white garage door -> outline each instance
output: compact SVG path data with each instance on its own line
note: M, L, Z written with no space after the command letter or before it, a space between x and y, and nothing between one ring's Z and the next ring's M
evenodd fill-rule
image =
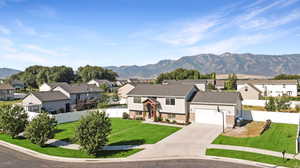
M222 113L217 111L218 110L201 109L195 109L195 122L197 123L201 123L212 124L221 125L223 124ZM226 127L226 122L224 119L224 123Z

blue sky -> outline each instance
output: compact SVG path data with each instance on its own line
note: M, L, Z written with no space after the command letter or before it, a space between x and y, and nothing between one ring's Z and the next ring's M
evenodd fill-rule
M0 67L9 67L23 70L27 66L36 64L49 66L58 65L66 65L76 68L85 64L102 66L121 65L141 65L155 63L162 59L176 59L182 56L193 55L203 53L211 53L220 54L226 52L272 54L283 54L300 53L300 0L231 0L212 0L208 1L196 0L111 0L74 0L0 0Z

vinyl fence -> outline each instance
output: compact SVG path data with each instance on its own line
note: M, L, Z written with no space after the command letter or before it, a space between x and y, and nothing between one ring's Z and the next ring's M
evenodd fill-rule
M86 110L84 111L79 111L73 112L63 113L52 115L50 113L50 116L54 117L58 123L63 123L76 121L80 120L81 117L87 115L92 110ZM107 109L99 109L105 111L107 115L111 118L121 118L124 112L126 113L130 113L129 112L127 108L111 108ZM27 112L29 116L29 120L31 120L39 114L40 113L32 112Z
M243 100L242 103L243 105L254 106L259 106L264 107L266 103L267 100ZM290 101L290 106L291 108L295 108L297 106L295 105L300 105L300 101Z
M273 122L277 123L296 124L298 125L299 124L300 114L298 113L279 112L260 111L250 110L243 110L242 115L243 118L247 120L260 121L265 121L269 119Z

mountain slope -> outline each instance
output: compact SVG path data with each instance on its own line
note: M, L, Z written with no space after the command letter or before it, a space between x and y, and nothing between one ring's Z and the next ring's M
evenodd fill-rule
M162 60L155 64L150 64L142 66L125 66L115 67L117 66L106 67L118 73L121 78L135 77L148 78L154 77L163 72L171 71L177 68L197 69L202 73L208 73L215 72L221 74L233 73L272 76L283 73L292 74L300 74L300 54L278 55L273 55L247 54L224 53L220 55L210 54L203 54L192 56L184 56L177 60Z
M3 79L17 73L22 72L20 71L15 69L5 68L0 68L0 79Z

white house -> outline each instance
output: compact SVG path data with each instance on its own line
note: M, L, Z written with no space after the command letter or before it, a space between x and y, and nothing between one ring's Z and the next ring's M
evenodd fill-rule
M127 104L127 100L128 94L131 90L135 88L136 87L132 84L126 83L128 84L126 84L118 89L118 96L120 100L120 104Z
M57 87L58 86L69 86L69 84L65 82L57 82L53 83L44 83L39 87L39 91L50 91Z
M257 90L261 92L262 95L260 96L271 96L273 97L286 95L287 96L297 96L297 80L265 80L261 79L263 80L238 80L237 83L237 90L240 91L242 90L245 91L247 90L248 92L249 93L245 92L243 97L248 97L245 94L251 94L248 90L247 87L249 87L249 85Z
M109 87L111 89L113 87L113 83L107 80L103 79L94 79L90 80L87 84L93 84L97 86L98 87L99 87L104 84L105 85Z

